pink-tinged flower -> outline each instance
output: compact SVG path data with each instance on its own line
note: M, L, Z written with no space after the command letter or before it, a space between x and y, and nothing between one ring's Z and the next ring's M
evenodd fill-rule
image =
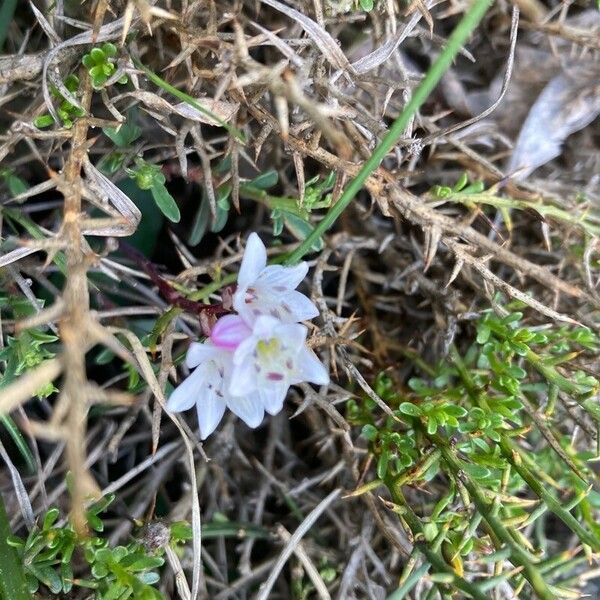
M329 376L324 366L306 344L307 328L299 323L284 323L272 316L258 316L251 335L239 344L233 356L233 370L229 385L230 396L256 395L260 401L260 408L273 415L281 410L288 390L291 385L306 381L323 385L329 383Z
M236 349L239 344L251 334L252 330L240 316L231 314L222 317L216 322L211 331L210 339L213 345L220 348L232 351Z
M167 409L172 412L179 412L190 409L196 404L201 438L205 439L215 430L223 416L227 407L253 429L263 421L264 410L260 401L256 394L243 394L233 397L228 390L233 369L233 353L229 350L218 347L209 341L203 344L192 343L185 358L187 366L194 369L190 376L181 383L173 392L167 401Z
M295 289L307 274L308 266L304 261L293 267L286 267L279 265L267 265L267 258L265 246L256 233L251 233L248 239L237 282L237 289L233 297L233 307L247 323L252 324L262 315L267 315L278 319L286 323L295 323L316 317L319 311L310 299Z

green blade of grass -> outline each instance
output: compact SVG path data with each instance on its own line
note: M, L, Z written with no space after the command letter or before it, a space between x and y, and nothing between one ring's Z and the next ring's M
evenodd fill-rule
M313 245L334 223L361 189L367 179L378 167L387 154L391 150L405 130L411 118L428 98L442 77L449 68L458 52L484 16L493 0L475 0L472 6L459 23L449 38L446 46L437 59L432 65L400 115L394 122L388 132L358 173L346 188L337 202L331 207L326 215L313 231L287 259L287 264L294 264L301 260L304 255L309 252Z
M35 473L36 469L36 465L34 457L26 441L12 418L8 415L0 415L0 421L8 432L22 457L26 462L28 473Z

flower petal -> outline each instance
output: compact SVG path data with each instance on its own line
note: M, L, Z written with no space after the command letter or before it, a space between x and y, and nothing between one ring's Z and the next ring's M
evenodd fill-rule
M308 271L308 263L302 262L297 265L292 267L287 267L280 265L272 265L266 266L259 276L257 283L263 286L267 285L276 292L283 292L287 290L294 290L302 281L305 278Z
M248 357L234 367L231 377L228 392L233 396L243 396L255 390L256 386L256 375L254 362Z
M280 320L274 317L267 315L261 315L255 320L253 327L253 336L258 339L270 339L275 334L275 330L280 324Z
M315 304L306 296L298 291L293 290L286 293L282 296L280 301L281 307L281 312L283 315L283 320L288 321L298 322L311 319L318 316L319 312Z
M248 394L248 395L236 397L230 397L227 401L227 405L229 409L246 423L250 428L256 428L262 422L264 415L264 410L263 405L258 396L258 394Z
M189 347L186 356L185 362L188 368L194 368L203 362L214 357L219 352L218 349L209 343L204 343L192 342Z
M211 341L216 347L232 351L236 349L242 341L251 334L251 330L240 315L225 315L218 320L214 326L211 333Z
M326 369L314 352L307 347L304 347L299 354L297 358L297 371L300 381L307 381L319 385L324 385L329 383L330 379Z
M264 245L257 234L253 232L249 236L243 257L238 277L238 285L246 287L255 281L258 277L261 271L265 268L267 260L266 249Z
M269 388L261 388L258 393L261 401L265 409L269 414L274 415L278 413L282 410L283 405L289 386L287 385L276 385Z
M201 368L198 368L178 386L174 389L167 402L167 410L171 412L179 412L190 409L195 403L199 396L200 390L205 382L205 374Z
M273 336L279 339L284 346L289 350L298 350L298 352L305 342L307 337L308 331L307 327L298 323L280 323L273 332Z
M206 439L216 428L221 420L225 411L226 405L223 399L217 396L216 392L212 391L197 402L197 410L200 435L202 440Z

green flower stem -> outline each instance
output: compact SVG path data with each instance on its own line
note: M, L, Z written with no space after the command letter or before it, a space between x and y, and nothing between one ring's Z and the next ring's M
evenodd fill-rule
M404 132L410 120L431 94L442 77L451 65L455 57L483 17L491 4L493 0L475 0L469 10L464 16L450 36L446 46L431 67L420 84L416 89L402 112L392 125L380 143L352 181L344 191L339 199L330 209L326 215L313 231L288 258L287 263L296 265L311 248L335 222L361 189L369 176L377 169L384 158L397 142Z
M7 540L11 533L10 527L3 500L0 494L0 600L32 600L32 597L28 590L23 570L17 555L15 549L8 544Z
M452 576L454 585L459 589L468 594L476 600L486 600L486 595L479 590L478 586L457 575L450 565L449 566L440 553L433 550L425 541L422 523L418 517L410 507L406 501L399 486L394 480L387 478L386 483L396 507L395 510L407 524L414 537L413 546L425 556L426 560L433 566L438 573L444 573Z

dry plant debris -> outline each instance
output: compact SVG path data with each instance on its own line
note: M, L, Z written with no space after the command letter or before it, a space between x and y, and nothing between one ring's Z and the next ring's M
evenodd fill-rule
M594 3L535 0L490 3L447 0L153 0L5 1L0 8L1 183L0 400L0 598L193 598L326 599L573 598L598 596L600 409L598 401L600 134L599 9ZM168 396L189 372L182 361L190 344L208 334L220 307L229 307L249 232L258 230L274 263L306 255L311 271L302 288L320 311L309 329L308 344L330 370L329 385L291 387L282 411L252 430L230 413L203 443L195 419L165 412ZM455 34L477 9L486 14L433 89L410 114L407 108L448 54ZM406 126L351 199L346 192L399 121Z

